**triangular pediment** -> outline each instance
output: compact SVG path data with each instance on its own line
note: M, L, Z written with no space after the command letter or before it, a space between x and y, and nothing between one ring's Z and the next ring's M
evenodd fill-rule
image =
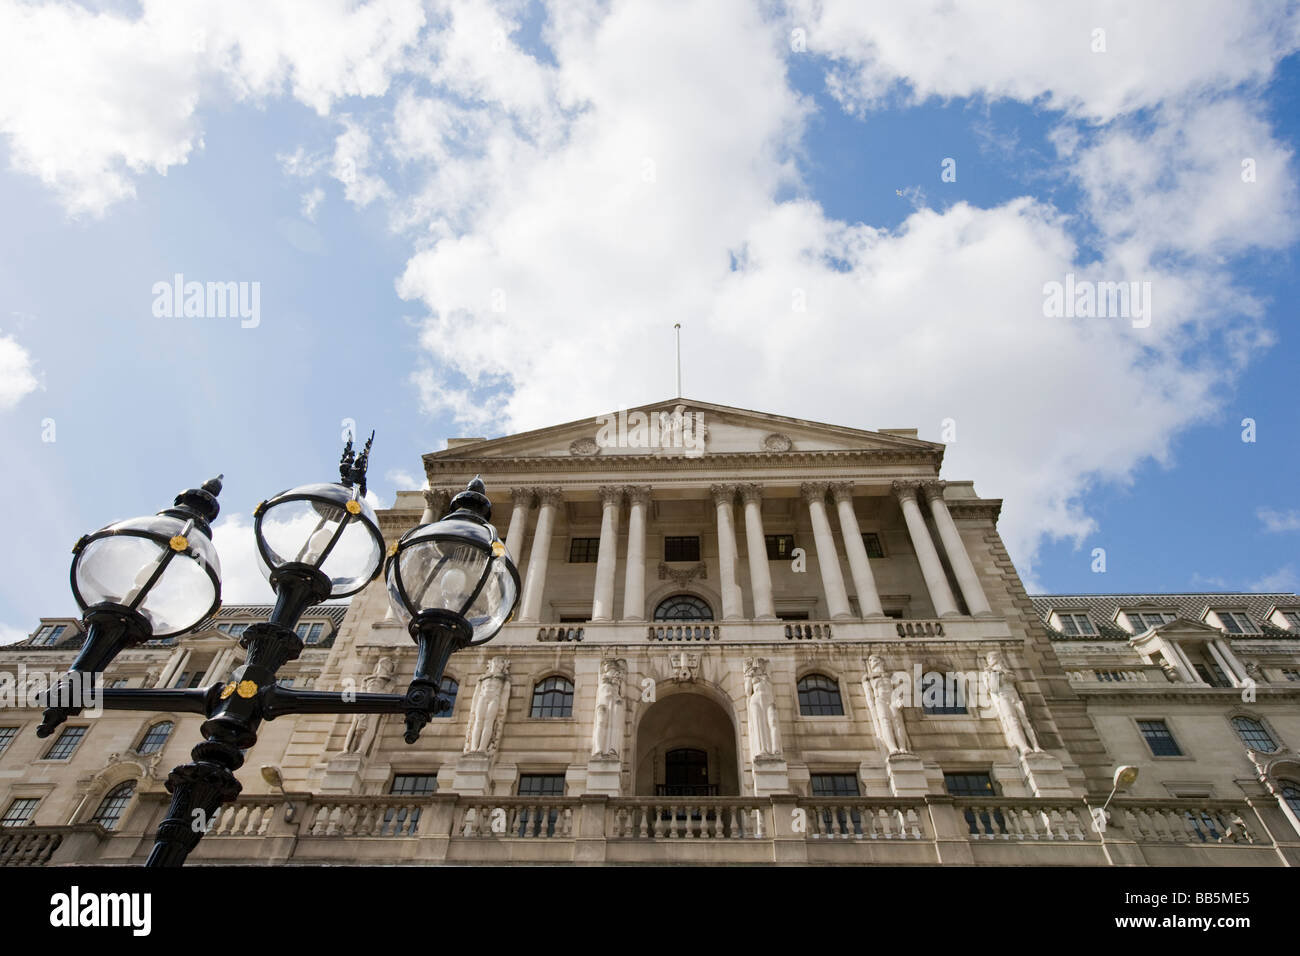
M646 456L701 457L706 454L759 454L773 455L824 452L884 451L941 456L944 446L909 435L850 428L681 398L672 399L494 439L455 444L447 449L424 456L428 460L447 461L489 458L594 458L616 456Z

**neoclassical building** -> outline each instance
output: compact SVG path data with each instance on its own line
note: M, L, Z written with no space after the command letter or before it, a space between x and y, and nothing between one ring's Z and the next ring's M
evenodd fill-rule
M445 512L451 495L481 474L524 586L518 612L491 643L454 654L442 687L453 706L408 747L399 717L300 716L267 722L240 775L244 794L216 820L191 863L618 863L1284 865L1300 862L1300 600L1293 594L1027 595L996 528L1002 501L978 496L971 482L941 478L944 447L903 428L866 431L681 399L497 439L455 439L423 460L429 490L402 493L380 519L387 542ZM52 739L37 739L38 709L0 708L0 864L141 863L168 804L162 781L198 739L198 716L113 713L70 719ZM307 651L283 672L299 686L401 692L414 667L415 648L377 580L347 606L317 606L302 619ZM237 632L270 608L227 607L192 635L123 652L105 678L111 686L203 686L220 681L241 661ZM46 618L28 641L0 649L0 672L61 670L71 662L82 634L75 619ZM1112 795L1115 769L1137 767L1137 780Z

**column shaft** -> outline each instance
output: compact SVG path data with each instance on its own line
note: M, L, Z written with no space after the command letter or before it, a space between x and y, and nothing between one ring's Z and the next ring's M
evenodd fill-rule
M829 615L834 620L842 620L852 617L830 523L826 511L824 497L829 485L825 483L804 483L800 489L809 509L820 572Z
M835 498L840 526L861 615L865 618L885 617L852 501L852 483L845 482L831 485Z
M972 616L990 616L992 611L964 543L944 500L943 491L947 482L925 482L922 487L927 497L935 524L967 607Z
M559 489L544 489L539 492L540 507L527 569L519 618L520 622L535 623L539 622L549 558L549 553L556 512L563 497Z
M607 622L613 619L614 586L617 552L619 508L623 493L618 487L602 487L599 492L602 502L602 521L598 552L591 620L595 622Z
M506 547L512 559L517 564L522 561L522 548L526 531L528 518L534 493L531 488L512 488L511 492L513 504L511 519L505 542Z
M756 484L747 484L739 486L744 500L747 551L749 567L754 620L775 620L771 579L767 559L766 544L761 515L761 486Z
M907 527L937 616L942 617L958 616L959 612L941 563L916 499L918 483L896 481L892 487L899 500Z
M640 621L645 619L645 557L646 511L650 498L649 486L629 486L623 489L629 500L628 535L623 604L623 621Z
M736 569L738 554L734 523L733 501L736 489L734 485L713 485L711 491L715 505L719 551L720 587L722 598L724 620L734 620L743 618L743 602L741 590L737 582Z

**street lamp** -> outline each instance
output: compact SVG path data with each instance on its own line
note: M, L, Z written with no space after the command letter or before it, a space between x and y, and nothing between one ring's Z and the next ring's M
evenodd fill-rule
M257 506L254 527L259 563L277 597L269 620L250 625L239 638L248 656L225 683L194 689L105 689L99 694L105 709L202 713L204 740L193 748L191 762L173 769L165 784L173 798L146 866L181 866L223 806L243 791L235 776L263 721L291 714L404 714L407 743L414 743L433 715L449 705L437 692L450 653L492 639L515 611L520 592L518 572L490 522L491 506L479 477L454 498L444 519L408 531L389 554L387 583L396 614L404 620L419 650L414 677L404 694L342 693L291 689L277 684L278 669L302 654L303 642L294 629L303 611L315 602L354 595L379 575L385 546L374 511L363 499L372 434L359 456L347 440L337 482L305 485L278 494ZM116 524L79 541L72 571L74 594L86 614L89 637L72 670L101 673L124 647L143 642L161 627L165 636L192 628L214 613L219 603L220 573L208 523L216 517L219 479L178 496L176 506L154 518ZM46 736L75 709L50 707L37 735Z

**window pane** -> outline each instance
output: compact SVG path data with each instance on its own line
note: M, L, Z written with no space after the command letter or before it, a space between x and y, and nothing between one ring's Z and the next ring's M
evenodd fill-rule
M1138 720L1138 727L1154 756L1181 756L1182 752L1173 737L1164 720Z
M5 727L0 727L0 754L3 754L11 742L16 738L18 731L18 727L14 726L7 726Z
M1231 721L1234 727L1247 747L1255 751L1271 753L1278 749L1276 743L1260 721L1246 717L1236 717Z
M794 536L789 534L779 534L775 535L765 535L765 541L768 560L788 560L795 547Z
M810 777L812 796L817 797L831 797L860 796L857 775L850 773L832 773L828 774L812 774Z
M12 801L2 817L0 817L0 827L20 826L28 823L40 800L33 798L17 798Z
M452 677L444 675L439 686L439 697L447 700L446 708L435 714L435 718L452 718L459 687L458 681Z
M67 759L73 752L78 744L84 736L87 728L83 727L67 727L60 735L45 756L45 759L56 760Z
M573 538L571 542L569 558L570 563L590 563L598 561L599 538Z
M394 776L389 793L395 795L414 795L421 796L433 794L437 789L436 775L430 774L413 775L405 774L399 774Z
M797 685L800 713L806 716L843 716L842 700L837 682L823 675L813 674L800 679Z
M666 599L657 606L652 619L663 621L713 621L713 615L710 607L705 601L693 595L676 595Z
M110 830L115 828L132 797L136 786L136 781L132 780L119 785L111 790L103 799L90 822L99 824L105 828Z
M664 560L670 562L700 561L700 540L698 536L682 536L676 537L666 536L664 540Z
M169 721L163 721L149 728L137 749L138 753L144 755L152 754L162 749L170 735L174 727L173 723Z
M862 534L863 541L867 554L868 558L884 558L883 546L878 533L867 532Z
M572 683L563 677L551 677L540 682L535 686L532 701L531 716L537 718L570 717L572 713L573 689Z

